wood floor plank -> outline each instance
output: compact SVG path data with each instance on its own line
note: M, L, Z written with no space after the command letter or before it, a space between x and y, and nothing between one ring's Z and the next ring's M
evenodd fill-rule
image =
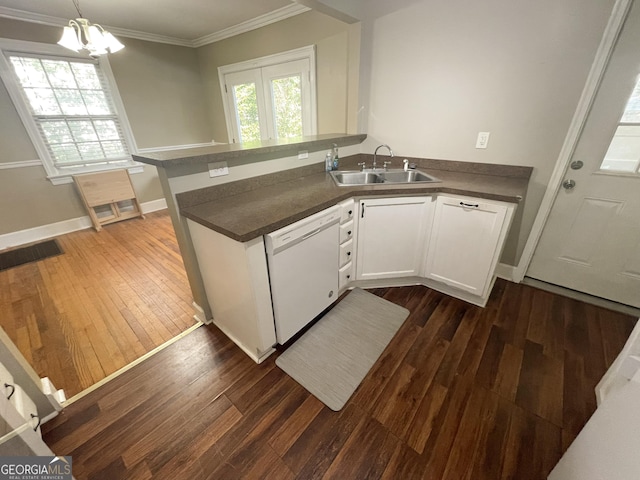
M528 287L499 281L484 310L418 286L373 290L377 295L411 309L411 314L341 412L333 412L275 366L274 356L257 366L214 326L202 327L73 404L43 428L45 439L57 454L73 454L76 478L169 478L179 480L267 478L299 479L334 478L461 480L540 480L546 477L595 407L593 388L624 343L637 320ZM38 304L24 303L15 309L27 316L10 322L14 331L29 325ZM75 307L52 297L62 326ZM0 277L0 284L17 283L16 290L28 294L29 275L9 279ZM120 309L140 304L108 294L102 299ZM46 270L53 277L64 275L65 267L57 263ZM48 330L41 332L42 342L64 336ZM89 236L99 249L107 237ZM164 242L161 250L176 253ZM84 341L76 331L75 342ZM12 293L12 303L21 300ZM0 291L0 299L10 296Z
M407 445L417 452L422 454L426 444L434 428L434 424L439 414L443 403L448 393L448 389L437 383L432 383L419 405L410 427L405 436Z
M525 346L515 403L525 409L561 427L563 414L563 393L558 387L563 385L564 374L563 363L555 358L545 355L542 348L528 340Z
M487 407L485 402L490 393L482 387L473 389L464 410L457 433L451 448L443 475L443 478L459 479L465 479L469 477L473 471L475 455L482 430L483 424L482 420L484 415L493 416L485 411Z
M304 402L283 424L269 439L268 442L273 449L282 457L301 435L324 407L323 403L313 396L309 396Z
M406 363L400 366L379 397L371 415L398 437L405 438L422 400L434 379L449 348L448 342L441 338L434 338L434 344L430 346L428 360L419 370Z
M335 478L380 478L399 440L373 418L369 418L366 422L361 422L352 433L322 478L328 479Z

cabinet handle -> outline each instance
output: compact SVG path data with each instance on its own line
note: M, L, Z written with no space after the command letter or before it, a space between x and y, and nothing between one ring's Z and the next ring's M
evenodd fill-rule
M353 211L351 210L350 211L349 209L348 214L350 217L353 213Z
M351 252L347 252L347 256L350 256L351 254Z
M347 235L351 235L353 233L350 231L348 231Z
M363 202L361 205L362 209L361 207L361 218L364 218L365 205Z
M38 415L31 413L30 415L32 419L37 417L38 421L36 425L33 429L35 432L39 428L41 423L41 419Z
M352 275L346 275L346 278L349 279L350 279L350 276Z
M5 383L4 386L6 388L11 388L11 393L7 396L7 400L10 400L13 395L15 392L15 386L11 384Z
M466 207L471 207L478 208L479 206L479 204L474 204L466 203L461 201L460 204L461 206Z

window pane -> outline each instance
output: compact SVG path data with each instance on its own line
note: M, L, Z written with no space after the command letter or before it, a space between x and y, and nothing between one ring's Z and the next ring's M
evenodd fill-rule
M80 93L78 90L56 89L54 91L64 115L87 115L87 109Z
M253 83L233 85L234 98L236 107L238 127L240 137L238 142L244 142L260 140L260 132L256 91L256 85Z
M78 151L75 144L64 144L60 145L51 145L51 150L54 156L54 160L56 164L61 163L69 163L78 162L82 160Z
M277 138L289 138L302 136L303 132L302 125L302 104L301 79L299 75L273 80L271 83L274 109L275 124L276 134Z
M69 126L76 142L97 141L98 137L93 125L91 121L72 121L74 122L69 122Z
M107 115L112 113L106 98L103 92L94 90L90 91L85 90L81 92L88 111L90 115Z
M102 88L96 72L96 68L93 64L81 63L72 63L71 67L78 84L81 89L100 89Z
M75 79L68 62L64 61L42 60L42 64L46 73L50 83L54 87L71 88L76 87Z
M94 126L99 136L100 140L106 140L119 139L119 134L115 122L112 120L94 120Z
M48 87L49 85L46 75L39 59L32 58L10 57L11 62L13 65L19 80L23 87Z
M104 152L105 158L119 158L123 157L127 155L127 153L122 142L118 141L108 141L106 142L102 142L102 147Z
M600 167L601 170L623 172L637 172L640 161L640 126L626 126L622 125L617 128L616 132L603 161Z
M96 142L90 143L82 143L78 144L78 148L81 154L83 160L97 160L104 159L104 155L100 143Z
M41 128L48 142L52 144L69 143L73 142L73 138L69 129L65 121L49 121L41 123Z
M52 90L48 88L25 88L24 90L30 105L35 115L58 115L62 112Z
M625 111L621 119L621 123L640 123L640 81L638 81L629 99L625 108Z

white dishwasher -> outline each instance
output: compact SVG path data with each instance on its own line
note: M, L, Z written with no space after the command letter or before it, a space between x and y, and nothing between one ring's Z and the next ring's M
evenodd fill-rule
M337 298L338 288L339 244L339 228L340 208L332 207L272 233L266 236L266 247L277 342L283 344L292 337L326 308Z

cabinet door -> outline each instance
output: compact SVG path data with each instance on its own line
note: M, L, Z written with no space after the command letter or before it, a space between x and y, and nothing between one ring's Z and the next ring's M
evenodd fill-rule
M512 211L505 205L476 199L439 196L437 200L425 272L426 276L433 279L483 297L490 285L507 228L507 213Z
M419 275L424 256L427 235L426 229L431 197L404 197L360 200L356 257L356 278L360 280L395 277L414 276Z

